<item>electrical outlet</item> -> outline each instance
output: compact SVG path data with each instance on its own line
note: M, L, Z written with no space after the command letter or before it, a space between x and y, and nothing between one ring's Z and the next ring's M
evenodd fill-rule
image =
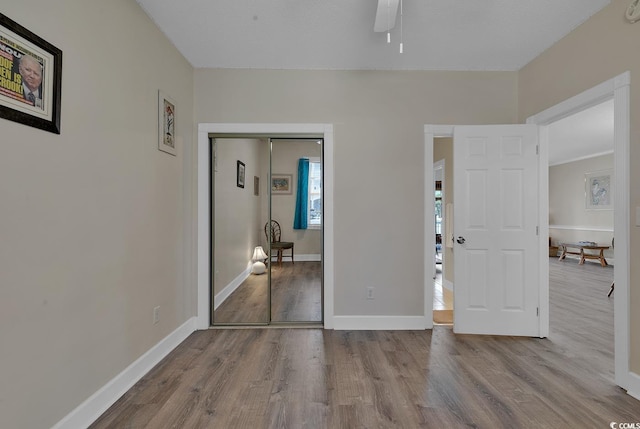
M372 300L375 298L374 295L375 288L373 287L367 287L367 299Z
M153 310L153 324L157 324L159 322L160 314L160 306L156 306Z

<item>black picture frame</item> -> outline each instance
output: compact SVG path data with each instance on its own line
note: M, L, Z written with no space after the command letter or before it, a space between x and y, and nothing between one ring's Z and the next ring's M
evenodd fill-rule
M246 187L245 186L245 164L241 161L237 160L237 187L242 188Z
M62 51L56 47L6 16L0 13L0 117L12 121L60 135L61 113ZM37 85L30 102L23 86L33 82L34 69L38 69L40 83ZM26 56L33 66L25 71L21 68L20 61L27 63ZM28 77L23 79L23 74Z

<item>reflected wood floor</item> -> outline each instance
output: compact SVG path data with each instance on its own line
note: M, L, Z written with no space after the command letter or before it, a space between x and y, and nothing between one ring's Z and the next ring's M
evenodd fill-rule
M285 262L280 266L276 263L272 264L271 317L273 322L322 322L322 307L321 303L322 289L322 262L306 261L300 261L295 263ZM214 312L214 324L261 323L269 323L269 316L268 275L250 275Z
M613 384L613 331L612 300L606 297L613 270L594 265L550 260L551 286L551 334L548 339L461 335L454 335L450 327L437 326L431 331L336 331L316 329L260 329L212 330L195 332L109 409L91 428L448 428L465 427L488 428L566 428L573 427L606 428L612 422L640 422L640 403Z

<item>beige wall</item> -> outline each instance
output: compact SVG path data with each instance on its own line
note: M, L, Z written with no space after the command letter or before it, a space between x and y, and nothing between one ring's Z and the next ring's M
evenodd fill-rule
M213 275L214 295L219 293L250 266L254 248L259 245L264 245L262 228L263 224L261 215L262 201L265 193L261 192L259 196L254 196L254 176L260 177L263 183L266 179L266 173L262 171L261 148L267 144L263 141L252 139L216 139L216 170L214 174L214 265ZM237 187L237 161L242 161L245 165L245 188Z
M563 242L594 241L603 245L610 245L613 237L613 210L587 210L585 200L585 174L605 170L613 170L613 155L611 154L549 167L549 215L550 235L554 245ZM609 250L605 252L605 257L613 258L613 251Z
M320 255L322 251L322 232L318 229L294 230L293 226L296 200L298 159L304 157L321 157L321 145L314 142L275 140L272 147L272 174L292 174L292 193L285 195L272 195L272 218L278 221L281 226L283 241L291 241L295 243L294 249L296 255ZM267 237L262 236L264 243Z
M443 204L453 203L453 138L436 138L434 141L434 162L444 160L445 166L444 189L444 197ZM454 283L454 257L453 248L445 247L444 230L443 233L444 267L443 278L450 283Z
M3 0L1 12L63 50L61 134L57 135L0 119L0 196L1 204L0 247L0 428L44 428L52 426L194 314L194 292L186 289L185 244L191 196L183 179L187 144L193 141L193 69L132 0L116 0L105 2L74 0ZM172 156L157 150L157 95L160 88L173 98L177 106L178 156ZM152 324L153 307L160 306L160 323Z
M195 100L196 122L293 123L334 123L335 157L334 233L335 247L335 311L337 315L424 315L424 133L424 124L469 124L512 123L516 122L517 84L515 72L423 72L237 70L195 69ZM366 300L366 287L376 287L376 300Z
M627 0L616 0L519 72L200 70L194 71L132 0L114 0L109 2L10 0L3 2L2 12L63 50L62 135L55 135L0 119L3 155L0 159L0 197L3 202L0 248L0 381L0 427L50 427L194 314L195 284L192 274L194 246L190 241L193 201L192 182L183 180L184 167L192 163L193 122L318 122L335 124L335 310L338 315L423 315L424 169L423 124L515 123L629 69L634 83L640 79L640 56L636 55L640 24L630 25L622 20ZM157 89L168 93L177 103L178 157L156 150ZM640 160L635 143L640 138L640 123L631 121L631 183L640 183ZM631 369L640 373L640 313L632 313ZM640 266L631 266L631 309L640 306ZM640 252L639 230L631 226L631 259ZM632 86L631 112L640 112L640 85ZM631 187L631 207L640 206L640 187ZM152 325L152 310L161 305L161 323ZM365 300L368 286L376 287L376 300Z
M631 105L630 164L631 180L630 199L632 224L630 226L630 258L632 263L640 253L640 229L632 225L635 218L635 207L640 205L640 187L632 185L640 182L640 155L637 143L640 138L640 122L634 119L640 110L640 55L636 55L640 38L640 24L628 24L623 17L629 2L625 0L613 0L610 4L522 69L519 74L519 117L522 122L528 117L626 71L631 71ZM640 374L640 312L631 312L631 356L630 363L632 371ZM631 263L630 291L631 297L630 308L640 308L640 265Z

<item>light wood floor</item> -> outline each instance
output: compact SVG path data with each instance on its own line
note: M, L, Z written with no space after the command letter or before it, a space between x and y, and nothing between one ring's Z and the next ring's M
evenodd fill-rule
M442 265L437 263L436 268L436 275L434 281L434 286L433 309L436 310L453 310L453 292L443 286L443 280Z
M283 262L282 267L276 263L272 264L271 279L272 284L271 293L271 322L322 322L322 262L304 261L294 262ZM265 323L269 323L268 274L261 275L250 275L214 312L214 324Z
M453 322L453 292L443 286L443 281L442 264L436 264L436 275L434 281L433 310L433 322L436 324L440 324L451 325Z
M576 261L559 262L551 258L551 333L548 339L462 335L454 335L450 327L437 326L431 331L336 331L316 329L260 329L212 330L195 332L106 412L91 428L452 428L465 427L490 428L608 428L610 422L640 422L640 403L613 384L613 329L612 300L606 297L613 270L590 264L579 266Z

